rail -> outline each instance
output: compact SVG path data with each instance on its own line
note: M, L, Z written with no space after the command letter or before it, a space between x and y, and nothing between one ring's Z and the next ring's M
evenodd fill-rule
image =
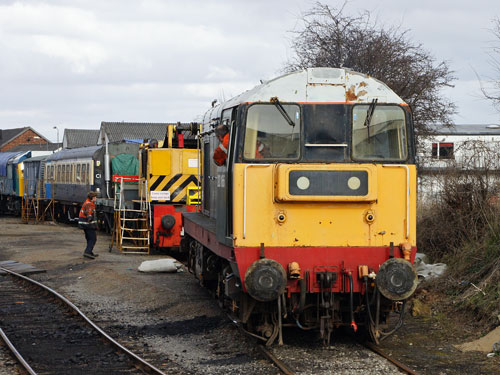
M43 284L32 279L0 266L0 270L5 272L17 278L28 282L48 292L57 298L73 310L103 337L110 343L126 354L132 359L148 370L152 373L162 375L166 375L162 371L152 365L127 349L111 337L93 322L69 300L54 290ZM37 375L33 372L29 374Z

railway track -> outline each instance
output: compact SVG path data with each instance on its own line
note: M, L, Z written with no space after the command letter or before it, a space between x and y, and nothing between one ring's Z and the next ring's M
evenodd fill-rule
M248 332L235 320L228 314L228 318L237 326L240 332L255 340L256 340L258 349L265 359L271 362L274 366L278 368L281 373L285 375L295 375L297 374L290 365L286 364L286 362L278 358L271 349L263 345L255 336ZM417 375L417 373L404 364L390 356L377 346L375 344L368 342L360 342L359 344L369 350L384 358L393 364L401 371L409 375Z
M7 272L9 276L0 276L0 335L24 369L30 374L109 374L165 374L163 372L118 343L90 320L73 304L63 296L46 286L34 280L0 267L1 270Z

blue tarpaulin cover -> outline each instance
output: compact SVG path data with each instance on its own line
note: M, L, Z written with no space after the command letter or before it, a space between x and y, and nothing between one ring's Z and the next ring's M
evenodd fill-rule
M10 159L22 153L23 152L4 152L0 153L0 176L4 176L3 177L7 176L7 164Z

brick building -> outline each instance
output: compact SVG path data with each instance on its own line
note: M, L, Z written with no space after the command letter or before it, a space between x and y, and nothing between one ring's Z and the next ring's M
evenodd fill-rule
M5 152L17 146L22 145L44 145L50 143L50 141L39 133L30 127L22 127L24 128L8 129L0 130L0 152Z

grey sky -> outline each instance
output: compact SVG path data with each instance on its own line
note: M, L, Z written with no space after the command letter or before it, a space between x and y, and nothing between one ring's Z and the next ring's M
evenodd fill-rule
M301 0L252 1L200 0L169 1L165 0L90 0L12 1L0 0L0 129L31 126L55 142L56 132L52 127L58 125L61 137L64 128L98 128L101 121L133 121L150 122L195 121L206 111L214 98L226 99L258 84L260 79L268 79L279 75L285 61L291 56L289 31L296 27L300 13L310 8L314 2ZM346 11L353 14L365 9L371 10L381 24L387 23L411 29L412 40L422 43L438 60L447 60L458 78L454 87L442 92L458 104L459 113L455 118L456 123L500 123L500 115L489 102L482 99L475 71L483 78L494 78L494 71L488 63L487 48L494 39L490 31L493 17L500 16L500 3L494 0L482 1L431 1L405 2L393 0L363 1L359 0L348 3ZM332 6L341 6L341 1L325 1Z

